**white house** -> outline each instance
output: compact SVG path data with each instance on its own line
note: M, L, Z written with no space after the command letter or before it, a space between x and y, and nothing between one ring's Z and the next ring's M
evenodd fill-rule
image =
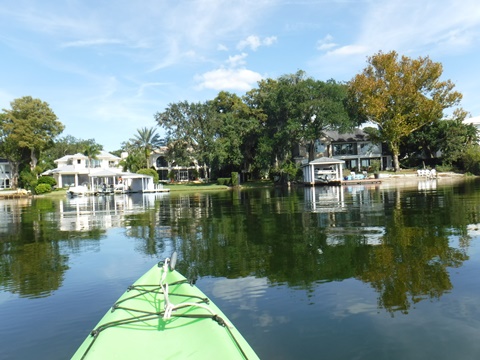
M7 189L11 188L12 184L11 177L11 170L10 165L7 160L3 159L0 159L0 189Z
M57 165L56 169L46 171L41 175L53 175L56 181L58 187L73 186L77 186L83 184L90 184L93 178L104 183L108 186L117 184L122 176L123 172L119 164L120 158L105 151L100 151L100 154L96 156L96 159L88 159L88 157L79 153L72 155L67 155L53 161Z

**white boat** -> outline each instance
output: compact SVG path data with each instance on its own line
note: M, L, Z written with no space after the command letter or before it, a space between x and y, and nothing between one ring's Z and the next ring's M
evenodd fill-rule
M88 192L89 191L87 186L85 185L80 185L76 186L70 186L67 191L67 195L68 194L71 196L83 196L87 194Z

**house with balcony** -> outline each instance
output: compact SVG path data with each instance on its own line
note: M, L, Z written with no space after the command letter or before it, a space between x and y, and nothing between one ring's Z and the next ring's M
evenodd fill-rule
M187 166L181 165L174 161L168 161L166 156L168 148L166 146L162 146L152 152L149 158L149 163L158 173L160 181L169 181L169 173L173 172L174 180L177 181L190 181L195 180L198 178L207 178L207 176L205 167L199 165L198 161L194 159Z
M387 148L382 144L377 144L370 141L367 134L361 129L355 129L354 132L342 134L336 131L326 131L323 146L327 149L328 156L345 161L345 168L355 171L361 171L370 168L373 160L380 160L381 169L391 168L393 162L392 157Z
M370 169L373 160L380 160L381 169L392 168L392 156L382 144L377 144L370 141L367 134L361 129L356 129L350 133L340 133L337 131L326 131L323 137L315 142L314 155L315 159L322 158L331 158L344 161L343 168L359 172ZM299 146L295 154L295 161L303 165L308 164L308 153L305 146Z
M5 189L10 189L12 185L11 174L11 167L9 163L6 159L1 159L0 157L0 190Z
M113 155L105 151L101 151L94 159L90 159L86 156L80 153L72 155L66 155L54 161L57 167L56 169L46 171L41 175L50 175L54 177L57 182L57 187L78 186L84 184L91 184L92 178L96 178L104 184L109 185L116 185L122 177L123 172L119 164L121 158Z
M299 146L295 155L296 162L301 164L303 172L303 180L305 184L313 185L318 184L335 184L343 182L343 169L348 169L352 171L353 180L357 179L356 173L358 173L358 179L365 177L366 171L369 171L374 161L378 161L381 165L381 169L392 168L392 156L383 148L382 144L377 144L370 141L367 134L361 129L356 129L350 133L340 133L337 131L326 131L323 137L315 142L314 147L314 160L309 162L306 147Z

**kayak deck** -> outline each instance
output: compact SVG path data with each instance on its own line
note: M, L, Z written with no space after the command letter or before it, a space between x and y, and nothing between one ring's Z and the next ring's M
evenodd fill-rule
M163 265L158 263L131 286L127 290L100 321L71 359L125 359L148 358L173 359L258 359L257 355L243 337L216 305L212 302L195 286L190 284L186 278L176 271L168 268L168 258Z

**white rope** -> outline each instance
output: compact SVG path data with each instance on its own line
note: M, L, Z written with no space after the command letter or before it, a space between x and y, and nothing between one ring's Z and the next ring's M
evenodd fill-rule
M163 319L170 319L174 311L181 308L189 306L201 308L205 310L211 314L215 316L217 315L211 308L203 304L196 303L192 302L187 302L181 303L176 305L170 302L169 298L168 283L164 283L166 279L168 271L168 265L171 259L167 258L164 263L162 269L162 273L160 283L162 289L164 294L164 312ZM231 328L232 326L223 319L225 326Z

